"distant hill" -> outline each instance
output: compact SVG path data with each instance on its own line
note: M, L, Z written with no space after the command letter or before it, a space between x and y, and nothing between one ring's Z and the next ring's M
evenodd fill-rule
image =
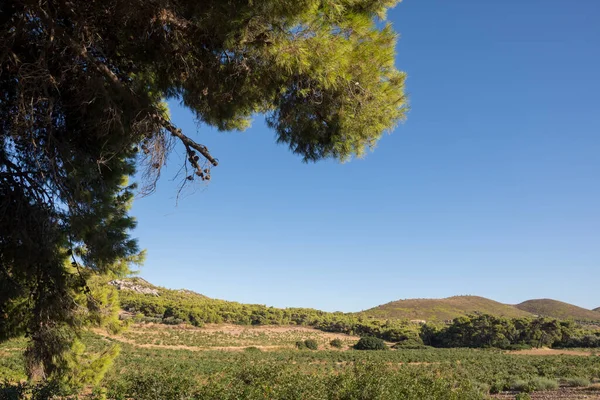
M593 311L600 312L600 307L593 309Z
M260 305L246 304L209 298L201 294L185 289L174 290L156 286L141 278L135 277L110 282L121 291L120 301L123 309L132 312L141 311L148 316L159 318L160 314L167 315L173 314L173 318L189 319L191 309L202 320L207 322L254 323L277 323L278 319L286 320L292 318L295 322L322 319L328 316L358 321L360 316L374 319L434 321L448 321L460 316L483 314L512 318L541 316L582 321L600 321L600 312L586 309L562 302L548 299L530 300L517 305L507 305L487 298L475 296L457 296L441 299L410 299L394 301L357 313L330 313L312 309L293 308L281 309ZM184 313L179 315L177 310ZM171 310L164 314L167 309Z
M414 299L400 300L381 305L371 309L362 312L361 314L371 317L378 318L421 320L429 321L434 320L451 320L457 317L472 314L487 314L512 318L533 316L528 312L521 310L513 306L500 303L486 298L475 296L456 296L443 299Z
M596 311L590 310L567 303L550 299L535 299L526 301L515 306L519 309L536 315L561 319L571 319L585 321L600 321L600 313Z

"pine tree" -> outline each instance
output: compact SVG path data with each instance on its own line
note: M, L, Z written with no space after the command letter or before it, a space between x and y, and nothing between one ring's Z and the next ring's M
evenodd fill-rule
M184 182L211 180L211 168L219 164L207 148L193 140L171 123L164 99L177 99L193 111L199 122L225 130L246 129L253 114L264 113L278 140L308 162L330 157L344 161L374 147L379 137L406 116L405 75L394 67L395 34L390 25L381 26L386 11L398 0L176 0L84 1L62 0L5 0L0 3L0 340L24 334L32 339L27 355L30 374L49 377L73 369L73 357L82 352L75 338L89 324L115 323L112 295L93 294L93 277L102 281L127 274L130 263L141 260L136 241L129 236L136 223L127 213L136 187L126 181L141 165L145 178L141 193L151 192L172 147L181 146L187 154Z

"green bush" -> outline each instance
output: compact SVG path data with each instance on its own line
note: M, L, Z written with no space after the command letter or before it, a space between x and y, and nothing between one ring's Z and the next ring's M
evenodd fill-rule
M554 379L547 378L543 377L536 377L531 380L531 385L533 389L533 390L537 391L550 390L554 390L558 389L559 385L557 381Z
M513 381L510 386L510 390L516 391L519 392L530 392L534 390L529 381L521 380L523 379L519 379L514 381Z
M383 340L375 337L362 337L353 347L358 350L386 350L387 346Z
M421 340L419 340L412 338L408 338L406 339L401 341L397 343L392 347L395 349L425 349L429 346L425 346Z
M304 341L305 347L311 350L318 350L318 344L316 340L312 339L308 339Z
M528 381L522 380L516 380L510 385L510 389L515 391L522 392L544 391L547 390L555 390L560 386L556 380L544 377L534 377Z
M574 387L586 387L591 385L591 381L589 379L582 377L576 377L574 378L567 378L562 380L562 381L565 386Z
M251 347L247 347L243 350L246 352L253 353L257 353L261 352L261 349L257 347L253 346L249 346Z
M529 394L525 393L520 393L515 396L515 400L531 400L531 396Z
M337 348L341 348L343 347L343 343L342 340L336 338L336 339L331 340L330 345L332 347Z
M298 348L300 350L306 349L306 345L304 341L297 341L295 344L296 348Z

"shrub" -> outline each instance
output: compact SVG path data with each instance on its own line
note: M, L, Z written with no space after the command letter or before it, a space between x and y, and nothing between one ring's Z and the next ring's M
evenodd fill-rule
M591 383L589 379L582 377L576 377L574 378L569 378L563 379L563 383L567 386L572 387L586 387L591 385Z
M510 386L510 389L514 391L521 392L529 392L533 391L533 389L530 383L530 382L520 379L512 382Z
M301 350L306 349L306 345L304 341L297 341L295 344L296 348L300 349Z
M343 346L343 342L341 340L336 338L337 339L333 339L330 343L330 346L336 348L342 348Z
M532 346L528 344L512 344L503 348L506 350L516 351L521 350L527 350L532 348Z
M535 377L528 381L521 380L517 380L513 382L510 388L515 391L524 392L540 391L549 390L554 390L558 388L558 383L556 380L544 377Z
M375 337L362 337L353 347L358 350L386 350L387 346L383 340Z
M413 338L408 338L404 340L397 343L392 347L395 349L425 349L429 346L425 346L421 340L417 340Z
M256 353L261 352L261 348L260 350L259 348L254 346L249 346L251 347L247 347L243 350L246 352L252 353Z
M525 393L520 393L515 396L515 400L531 400L531 396L529 394Z
M162 323L168 325L179 325L185 322L182 319L173 317L167 317L162 320Z
M317 350L318 348L318 344L316 340L312 339L308 339L304 341L305 347L311 350Z
M542 377L536 377L531 380L531 385L533 389L534 390L538 391L543 390L556 390L559 386L558 382L556 380L548 378Z
M505 389L506 385L505 382L497 381L493 381L495 382L492 382L489 389L489 393L492 394L497 394L501 392Z

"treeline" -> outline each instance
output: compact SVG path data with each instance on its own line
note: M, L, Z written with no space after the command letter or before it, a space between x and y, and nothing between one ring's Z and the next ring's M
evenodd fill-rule
M145 295L129 291L120 291L120 301L122 309L133 314L138 321L171 324L188 323L198 327L208 323L227 323L241 325L290 325L309 326L323 331L362 336L373 336L392 342L398 342L410 336L418 336L419 325L410 324L408 320L379 320L366 318L357 314L348 314L340 312L328 312L305 308L288 308L284 309L212 299L182 291L161 290L160 296Z
M241 325L291 325L308 326L325 331L352 335L376 337L391 342L397 343L397 348L417 348L421 346L444 347L450 348L457 347L514 349L528 347L582 347L591 348L600 347L600 332L573 322L547 318L518 318L512 319L487 315L470 316L455 318L451 324L431 324L417 325L405 320L383 320L367 318L358 314L348 314L340 312L327 312L305 308L288 308L284 309L212 299L185 291L161 290L160 296L146 295L130 291L120 291L121 307L133 315L137 321L170 324L187 323L198 327L208 323L227 323Z
M460 317L453 320L450 325L444 326L423 325L420 336L425 345L450 348L457 347L514 349L526 347L585 347L589 348L600 347L600 332L585 328L572 321L563 321L547 318L519 318L511 319L486 315Z

